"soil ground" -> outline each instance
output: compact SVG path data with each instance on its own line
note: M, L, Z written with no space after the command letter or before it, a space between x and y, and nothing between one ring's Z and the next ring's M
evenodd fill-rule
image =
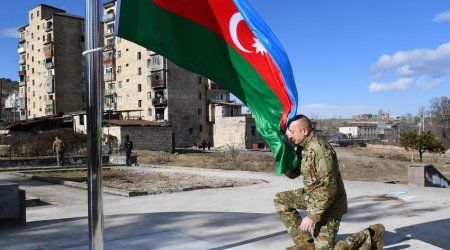
M407 178L408 166L419 163L417 151L414 153L415 161L411 161L412 151L384 149L377 149L362 147L335 147L338 157L342 175L345 180L353 180L383 182L387 181L396 183L407 184ZM183 150L173 154L161 152L143 151L137 151L138 160L140 164L156 164L191 167L226 169L252 171L275 172L275 164L271 152L249 151L238 151L236 156L236 152L224 151ZM445 176L450 180L450 154L442 155L424 153L422 164L423 163L431 164L435 167Z
M146 171L117 169L105 170L103 172L103 183L106 187L136 191L144 191L150 194L185 191L204 188L216 188L249 185L259 183L260 180L223 178L175 173L161 173L154 171ZM192 149L183 149L174 154L151 151L138 151L134 152L138 157L138 163L142 165L166 165L173 166L248 171L275 172L275 164L271 152L251 151L211 151ZM359 148L336 147L342 176L344 180L352 180L408 184L408 165L420 163L419 161L411 162L411 152L400 150L389 150L358 147ZM424 154L423 163L431 164L450 180L450 155ZM56 172L43 172L37 175L52 178L82 182L86 181L86 171Z

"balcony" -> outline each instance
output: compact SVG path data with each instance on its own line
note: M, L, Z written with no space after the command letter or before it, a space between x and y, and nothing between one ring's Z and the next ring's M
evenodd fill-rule
M46 93L53 93L54 91L54 84L52 80L48 80L44 85L44 86Z
M114 103L106 104L104 105L104 109L105 111L110 110L117 110L117 103L113 102Z
M114 47L114 43L112 42L108 43L104 46L104 51L112 50Z
M115 14L113 13L108 14L104 15L103 20L105 22L110 22L115 20Z
M104 81L114 81L116 80L115 73L105 73L104 76Z
M46 45L54 43L53 42L52 37L50 36L48 36L46 42L45 40L43 44Z
M21 46L19 47L18 48L18 53L21 54L26 52L26 50L25 46Z
M104 58L103 63L105 65L111 65L115 63L115 58L111 57L113 58Z
M151 83L151 87L154 88L164 88L166 87L165 80L162 79L154 80L152 78Z
M114 29L107 29L105 32L104 36L107 37L113 36L114 34Z
M54 55L53 49L47 49L49 50L44 50L44 53L45 57L53 57Z
M21 80L19 83L19 87L25 86L26 85L25 80Z
M26 62L25 57L21 58L19 60L19 65L24 65Z
M26 74L26 70L22 70L18 71L19 76L25 76Z
M21 102L19 105L19 109L23 109L21 110L26 109L26 106L24 102Z
M51 22L49 24L48 22L45 26L44 30L47 32L52 31L53 26Z
M19 42L20 43L22 43L26 41L25 35L23 32L21 35L20 33Z
M111 96L116 95L116 89L114 88L110 89L107 89L105 92L105 96Z
M26 92L24 91L20 92L19 90L18 98L26 98Z
M155 106L166 106L167 104L167 99L159 97L160 98L153 98L152 100L152 104Z
M48 69L53 69L54 67L54 63L51 61L45 63L45 68Z
M53 104L49 105L46 105L45 112L46 115L49 115L54 114L54 108ZM52 101L54 100L49 100Z

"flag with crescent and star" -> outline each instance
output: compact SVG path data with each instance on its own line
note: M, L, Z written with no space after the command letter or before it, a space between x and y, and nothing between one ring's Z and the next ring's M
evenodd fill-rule
M116 36L123 38L147 48L167 58L180 66L210 79L239 98L251 111L255 119L257 130L268 144L277 163L276 173L281 174L298 166L298 160L293 148L286 143L285 133L288 122L294 117L297 111L298 95L290 63L285 51L271 30L245 0L119 0L115 29Z

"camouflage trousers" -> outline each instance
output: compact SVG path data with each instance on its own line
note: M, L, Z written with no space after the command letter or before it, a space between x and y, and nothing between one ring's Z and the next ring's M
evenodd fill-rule
M307 205L304 199L304 188L277 193L274 201L276 209L287 231L291 236L295 244L303 243L307 242L314 243L316 249L326 250L331 249L357 249L370 250L372 246L370 233L367 228L336 243L335 242L340 224L340 219L326 218L318 222L314 226L314 232L312 233L300 230L299 225L301 224L302 218L297 209L302 210L307 210Z
M57 162L57 166L64 166L64 154L61 152L57 152L56 155Z

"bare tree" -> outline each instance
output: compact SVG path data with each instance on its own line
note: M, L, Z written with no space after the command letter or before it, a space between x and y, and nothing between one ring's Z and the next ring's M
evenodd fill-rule
M237 146L233 143L227 145L228 149L229 149L233 164L234 165L236 166L238 162L238 156L240 152L240 150L236 147Z
M442 140L446 145L450 145L450 99L445 96L438 98L433 98L430 102L430 109L432 120L433 125L432 129L439 135Z

